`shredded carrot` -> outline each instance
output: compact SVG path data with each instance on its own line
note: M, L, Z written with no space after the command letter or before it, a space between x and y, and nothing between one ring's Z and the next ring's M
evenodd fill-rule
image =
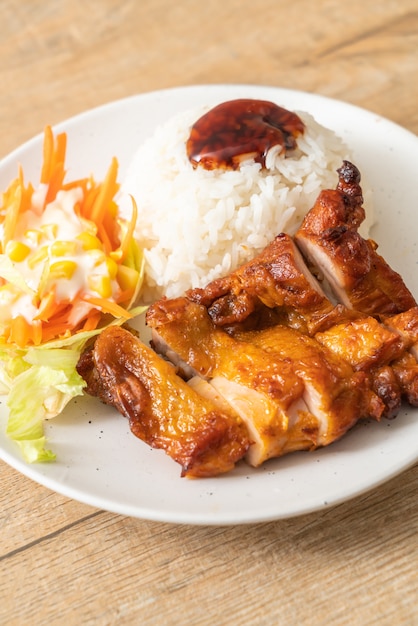
M104 181L101 186L97 197L92 208L90 218L94 223L98 224L102 223L103 219L108 207L119 187L117 183L118 163L115 157L113 158L111 164Z
M9 205L6 215L4 223L4 237L3 235L4 248L10 240L13 239L13 236L19 216L21 205L22 195L22 191L20 187L17 187Z
M66 301L62 303L59 302L56 310L56 314L51 317L48 321L48 325L59 325L64 324L68 330L74 330L78 324L71 324L69 321L69 316L72 310L72 303Z
M51 126L46 126L44 132L44 159L40 179L41 184L49 184L52 179L57 176L57 172L62 169L65 161L66 151L66 133L57 134L55 141Z
M125 309L114 302L103 298L87 296L83 296L83 300L101 309L105 313L110 313L113 317L118 318L124 318L128 319L133 316Z
M35 346L36 345L40 345L42 342L42 322L39 320L34 320L32 323L32 340Z
M10 335L10 340L18 346L22 348L26 346L29 342L31 338L31 329L30 325L22 315L19 315L11 320Z
M86 319L82 328L82 330L86 331L90 331L96 329L99 324L101 320L102 316L102 312L97 309L96 309L90 313L88 318Z
M118 160L113 158L103 181L97 184L92 175L68 182L64 181L66 173L65 164L67 137L65 133L60 133L55 138L51 125L44 128L43 161L39 182L46 187L45 199L42 206L32 202L34 190L32 184L25 185L21 166L16 178L2 195L2 206L5 210L0 216L0 221L3 225L3 235L0 239L0 253L5 253L6 244L14 239L17 226L22 212L29 210L39 214L54 199L60 190L82 189L82 197L73 209L79 218L86 221L86 230L98 238L98 244L111 263L118 265L118 271L110 277L119 284L115 295L109 299L93 296L80 291L71 302L61 299L58 295L54 285L50 286L51 276L48 261L41 258L33 263L45 263L38 288L36 305L37 313L30 322L21 315L11 319L9 328L5 328L0 339L17 345L22 348L31 343L35 345L60 337L68 336L81 330L93 330L99 326L105 314L109 314L116 318L128 319L133 316L121 305L131 301L136 290L135 279L139 274L131 263L133 237L137 216L137 205L132 197L132 216L124 231L117 220L118 208L114 198L119 189L118 178ZM75 306L81 300L91 306L83 317L71 314ZM7 280L0 278L0 282L7 284Z
M43 326L42 331L42 343L45 343L51 340L58 338L63 338L67 336L70 336L71 332L68 328L68 324L52 324L47 326Z
M130 302L133 296L134 292L134 287L129 287L131 288L126 289L120 293L118 299L117 298L118 303L125 303Z
M59 315L64 311L70 308L68 301L61 301L57 300L54 287L43 297L39 306L39 311L35 319L43 322L47 322L52 319L57 317Z
M97 197L99 193L99 187L95 184L94 180L90 178L87 182L84 197L80 205L80 215L87 219L90 219L91 212Z
M43 165L41 173L40 180L41 184L47 184L49 181L52 168L52 164L54 147L54 140L51 126L46 126L44 130L43 157Z
M55 199L57 193L62 186L65 175L65 167L64 169L66 150L66 133L57 134L55 142L51 126L46 126L44 133L44 161L41 173L40 183L49 185L45 200L45 205Z
M120 228L115 229L115 220L112 214L113 203L111 203L109 207L109 211L105 213L102 223L103 228L107 234L107 238L111 246L112 250L116 249L120 244Z
M68 182L63 183L61 188L62 190L67 191L76 188L82 188L84 196L85 195L87 194L87 190L89 183L89 179L85 178L82 179L79 179Z
M104 249L107 255L109 255L113 248L112 244L109 238L108 233L105 228L103 224L99 224L98 227L98 233L97 233L100 240L102 241Z
M132 204L132 214L130 222L126 233L120 246L121 254L121 263L126 258L129 248L130 243L132 240L137 219L138 210L137 205L133 196L131 196Z
M20 211L22 212L30 209L33 192L34 190L32 184L30 183L25 187L24 180L23 169L19 165L18 176L19 184L21 191L21 202Z

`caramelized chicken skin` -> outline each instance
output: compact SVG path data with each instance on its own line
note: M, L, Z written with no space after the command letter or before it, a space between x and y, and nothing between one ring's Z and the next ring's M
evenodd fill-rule
M212 401L199 395L177 375L173 367L126 329L112 326L104 330L97 339L93 348L79 365L79 371L88 383L87 392L114 406L122 414L128 418L132 433L152 447L161 448L182 466L182 475L190 477L205 477L227 472L243 457L249 446L247 431L241 421L231 409L227 412L218 408Z
M335 354L347 362L357 371L368 372L371 387L382 401L385 407L383 413L384 417L393 417L399 409L404 395L409 396L409 390L394 372L392 364L405 354L406 343L398 333L386 327L373 317L368 316L362 318L339 323L328 329L315 335L316 340Z
M416 345L418 336L418 310L415 299L401 277L377 252L377 245L372 239L366 240L357 231L364 217L363 199L360 184L360 171L351 163L346 160L338 171L339 178L336 190L323 190L294 237L295 241L309 262L318 268L325 277L335 296L348 308L366 316L372 316L381 321L381 325L370 317L350 322L344 329L344 324L339 324L317 335L318 340L326 343L332 349L345 354L349 361L357 367L364 367L364 359L374 370L374 387L386 404L385 415L392 416L399 407L403 396L412 404L416 405L416 388L418 384L416 364L405 351L410 350L417 355ZM396 339L392 342L394 352L388 347L389 333ZM385 356L385 346L389 348L389 354ZM365 324L370 325L374 328L366 329ZM356 332L361 324L361 332ZM387 369L390 363L391 372Z
M183 297L172 300L162 300L148 308L147 322L153 331L153 345L159 351L172 358L180 368L184 362L193 373L208 381L228 404L237 412L245 423L253 442L246 457L251 465L257 466L269 458L283 454L289 441L286 436L289 423L297 421L302 413L311 421L315 421L303 400L303 381L298 377L289 361L273 360L262 350L253 345L236 340L214 325L205 308ZM309 433L303 443L310 448L315 446L315 441ZM171 350L168 354L166 346Z
M274 358L291 360L294 370L304 383L303 399L311 412L316 417L319 425L318 445L328 445L342 436L361 418L380 419L384 409L383 404L371 388L371 384L367 372L355 371L346 360L340 358L314 339L289 327L278 325L270 328L241 333L239 337L265 350Z
M226 327L245 323L246 328L251 328L283 323L311 334L332 324L338 319L356 316L343 307L333 304L327 297L318 282L309 270L291 237L282 232L257 256L227 276L213 281L204 288L196 288L185 293L187 298L206 307L211 318L217 326Z
M377 252L377 245L372 239L366 240L358 233L358 228L364 218L363 200L360 184L360 171L351 163L346 160L338 171L339 181L335 190L325 190L320 193L312 209L308 212L295 236L295 240L302 252L311 263L319 268L333 290L337 299L348 307L369 315L393 315L416 306L415 300L399 274L391 268Z
M370 371L376 366L380 367L390 363L403 355L406 348L406 343L399 334L391 330L372 317L368 316L363 318L339 323L323 332L316 333L315 337L317 341L348 362L357 370Z
M365 373L354 371L346 361L340 359L316 341L294 329L278 325L259 331L236 332L234 337L214 325L205 307L181 297L173 300L162 300L151 306L147 313L147 323L153 330L153 343L155 348L166 355L176 358L179 366L185 362L197 374L205 378L239 414L247 426L254 442L247 453L247 461L257 466L269 458L297 450L305 450L327 445L338 439L362 417L380 418L384 409L383 404L371 389Z
M418 305L411 308L396 315L384 318L384 325L395 332L399 333L407 345L413 355L417 358L418 356Z

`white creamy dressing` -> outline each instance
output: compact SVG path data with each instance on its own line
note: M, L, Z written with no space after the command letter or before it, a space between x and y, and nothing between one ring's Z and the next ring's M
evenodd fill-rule
M13 264L23 278L25 282L36 294L45 278L45 272L56 262L72 262L77 265L71 277L47 278L47 287L54 287L57 300L73 301L78 294L101 297L100 293L90 288L88 279L91 275L108 277L109 273L105 255L100 249L84 250L82 241L77 240L78 236L87 231L94 235L95 231L93 223L88 223L77 215L75 209L77 202L81 200L83 193L81 188L59 191L55 200L48 204L42 212L42 207L45 197L45 191L42 185L33 193L32 211L26 211L20 215L13 240L26 245L31 250L24 260L14 260ZM0 295L0 321L5 321L6 316L10 319L21 315L30 323L38 313L37 307L32 301L31 295L19 292L9 284L9 288ZM73 248L70 253L55 255L52 246L57 242L71 242ZM111 281L113 295L120 289L115 279ZM34 256L44 248L44 254L34 263Z
M57 226L56 239L70 241L79 235L84 230L83 225L74 210L76 203L82 200L83 193L81 188L76 188L65 191L61 190L57 193L56 199L48 204L39 216L36 211L27 212L22 214L22 218L26 215L26 220L22 219L21 229L15 231L18 237L20 230L22 234L29 229L37 230L50 224Z
M10 318L14 318L20 315L24 317L29 324L32 321L38 313L38 309L33 305L33 297L29 294L21 293L17 295L8 290L4 290L0 292L0 324L7 324Z

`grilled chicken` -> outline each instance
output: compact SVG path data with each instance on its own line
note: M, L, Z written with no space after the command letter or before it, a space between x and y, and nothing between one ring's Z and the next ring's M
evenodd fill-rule
M367 375L362 372L355 372L347 362L340 359L313 339L292 328L277 324L262 331L248 331L231 336L213 323L205 307L183 297L172 300L162 300L151 306L147 313L147 322L153 331L153 345L160 352L170 356L177 355L176 365L181 368L184 362L198 375L208 381L234 409L245 423L254 442L248 451L247 459L251 465L259 465L269 458L297 450L305 450L327 445L341 437L361 417L380 418L385 407L369 386Z
M418 406L418 364L416 359L410 352L406 351L400 358L390 364L403 396L411 406Z
M323 332L315 333L316 340L347 361L357 370L370 371L373 367L385 365L402 356L405 351L406 344L398 333L391 330L372 317L367 317L336 324L332 327Z
M87 392L114 406L119 412L128 418L132 433L152 447L161 448L182 466L182 475L189 477L205 477L227 472L243 457L249 446L247 431L239 418L230 407L221 409L210 399L203 397L177 375L174 368L127 330L117 327L109 327L100 334L91 350L84 355L78 365L78 371L87 382Z
M415 387L417 383L413 359L402 355L409 348L417 357L418 323L418 309L414 298L401 277L377 252L377 244L372 240L365 240L357 231L364 217L359 170L351 163L346 160L338 171L339 178L336 190L325 190L321 192L315 204L306 216L294 239L310 264L319 269L334 294L346 307L368 316L374 316L383 322L386 329L401 337L398 357L392 353L390 377L387 367L383 370L375 369L375 388L385 400L388 416L399 408L402 396L406 397L409 402L416 405ZM369 355L366 359L372 358L378 366L386 366L389 362L382 353L385 342L378 346L386 331L374 321L374 334L364 330L364 321L360 320L363 329L360 335L355 330L357 322L351 322L345 327L338 325L317 338L339 352L344 352L354 366L353 359L358 360L356 367L362 366L359 350L365 348ZM390 379L391 383L386 386L381 383ZM349 345L354 353L348 354Z
M152 331L151 349L130 333L119 328L106 329L80 361L78 369L87 382L87 391L112 405L129 418L132 432L150 445L162 448L181 465L184 476L210 476L230 470L243 456L250 465L257 466L268 459L299 450L309 450L332 443L346 433L361 418L395 417L403 399L418 407L418 306L400 276L377 254L375 242L361 238L358 229L365 216L358 169L346 161L340 169L336 190L323 190L294 238L280 233L261 254L226 277L215 280L203 289L191 289L181 298L160 300L148 309L146 320Z
M415 306L394 316L386 317L384 319L385 326L400 334L415 358L418 358L418 306Z
M259 255L224 278L219 278L208 284L206 288L196 288L185 293L187 298L206 307L211 318L217 326L228 327L245 324L246 329L263 327L281 323L311 334L330 326L337 320L352 318L355 314L329 300L318 282L308 269L299 251L289 235L282 233L275 238Z
M327 445L338 438L360 419L364 417L379 419L384 411L383 403L371 389L371 382L366 372L355 371L346 360L340 358L314 339L291 328L279 325L258 331L245 332L239 335L240 340L245 340L265 350L273 357L291 361L295 372L303 380L304 388L303 398L306 404L319 423L319 433L323 438L318 440L318 445Z
M244 420L253 443L246 457L252 465L258 465L267 459L281 454L287 443L285 435L289 424L296 422L301 411L314 421L302 399L303 391L303 382L295 373L290 362L274 362L264 351L246 343L237 341L213 324L205 308L183 297L172 300L163 300L150 307L147 313L147 323L153 330L153 345L159 352L169 356L176 355L176 364L182 371L182 365L185 361L190 369L185 373L197 375L205 379ZM308 435L308 446L314 445ZM166 351L165 346L170 346L170 355Z
M338 171L339 179L336 189L322 191L312 209L308 212L295 236L295 241L309 262L320 270L334 292L336 298L347 307L371 315L393 315L416 306L415 300L399 274L393 270L377 252L377 244L373 241L363 239L357 230L364 217L363 201L360 184L360 173L354 165L346 161Z
M404 355L407 343L398 332L391 330L372 317L368 317L339 323L328 329L315 335L316 340L351 365L354 370L368 372L372 388L382 401L385 407L383 414L386 417L394 417L399 410L403 396L410 397L410 375L407 386L391 366ZM400 361L398 365L399 372L403 369Z

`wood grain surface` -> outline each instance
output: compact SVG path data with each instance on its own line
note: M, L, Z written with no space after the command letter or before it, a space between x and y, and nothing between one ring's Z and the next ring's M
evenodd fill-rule
M0 461L0 624L9 626L93 624L190 625L405 625L418 625L418 549L417 466L367 494L323 512L265 524L219 527L171 525L123 517L75 502L34 483ZM81 3L68 0L1 0L0 7L2 34L0 41L0 158L44 128L92 107L133 94L179 85L217 83L263 84L303 90L341 99L372 110L418 134L418 8L415 0L378 1L298 0L259 0L153 1L87 0Z

